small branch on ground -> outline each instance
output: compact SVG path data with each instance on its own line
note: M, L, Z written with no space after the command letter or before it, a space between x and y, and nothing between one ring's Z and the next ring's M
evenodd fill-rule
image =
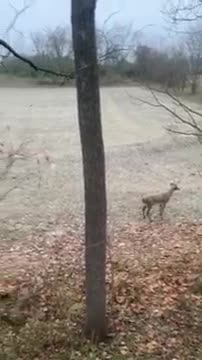
M24 160L29 158L29 157L25 152L23 147L29 143L28 141L20 144L18 148L15 149L14 150L12 146L7 152L4 148L4 145L3 142L0 146L0 151L1 155L0 159L1 161L5 161L6 163L4 170L0 173L0 180L4 180L6 177L9 171L14 164L17 160L22 159Z
M42 174L41 167L44 166L44 163L47 163L52 166L53 165L53 161L50 155L45 150L36 152L32 152L28 151L27 145L30 144L30 141L25 141L15 148L7 140L0 143L0 165L1 170L0 175L0 183L8 185L9 189L4 192L0 195L0 202L4 200L13 190L19 188L19 184L24 180L21 179L19 183L19 176L13 176L9 177L9 173L10 174L14 166L19 160L24 161L30 160L37 159L38 176L39 178L38 182L40 187L42 179ZM17 179L17 184L10 187L10 179L13 183L13 179Z

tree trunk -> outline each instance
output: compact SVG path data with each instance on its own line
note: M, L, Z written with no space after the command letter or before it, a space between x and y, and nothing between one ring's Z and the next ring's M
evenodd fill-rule
M87 336L97 341L105 339L106 333L106 296L105 277L106 255L106 198L105 175L105 161L100 108L99 82L96 46L95 23L95 16L96 0L72 0L72 20L73 42L75 61L77 93L79 121L80 135L82 150L84 179L85 195L85 251L86 273L86 302L87 310L86 333Z
M191 88L191 94L194 95L197 93L197 82L195 79L192 81Z

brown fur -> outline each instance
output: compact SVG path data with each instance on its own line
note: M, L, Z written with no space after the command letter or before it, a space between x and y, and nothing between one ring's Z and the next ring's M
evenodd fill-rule
M143 206L142 210L143 214L143 218L145 218L147 216L150 222L152 221L150 214L150 212L153 206L157 204L159 204L159 211L161 219L163 219L163 214L166 206L171 197L176 190L179 190L179 188L176 184L172 183L170 185L170 189L166 192L154 195L152 195L142 198ZM146 210L146 214L145 216L145 212Z

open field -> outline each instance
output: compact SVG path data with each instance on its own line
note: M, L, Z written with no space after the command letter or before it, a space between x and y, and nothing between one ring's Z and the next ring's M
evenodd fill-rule
M148 193L166 190L171 180L178 181L181 189L173 198L167 210L165 221L185 219L200 220L202 213L201 195L202 191L201 178L199 174L202 164L202 146L195 141L169 134L164 128L173 121L166 112L161 109L152 108L140 103L133 104L127 93L136 97L147 98L148 94L145 90L138 88L103 88L101 92L104 135L106 148L107 170L108 201L110 222L121 225L128 221L138 222L142 221L141 212L141 196ZM82 171L76 108L75 89L68 88L0 88L1 104L1 128L2 138L7 137L14 146L25 141L30 141L28 148L41 154L44 150L50 154L54 162L54 169L46 165L40 166L41 186L38 186L39 170L35 161L20 161L16 163L6 184L2 183L3 189L9 187L11 182L19 184L19 189L13 191L0 205L0 218L5 229L14 227L16 231L28 229L33 226L46 227L47 223L60 215L80 216L83 211L83 198ZM5 127L9 125L11 130L7 133Z
M89 359L89 353L91 359L133 360L182 360L201 360L201 312L202 308L201 285L201 249L202 227L200 223L202 212L201 194L202 190L200 171L202 164L202 146L193 139L170 135L165 129L172 121L165 111L138 103L132 104L128 93L136 97L149 98L148 92L139 88L105 88L101 89L104 136L106 148L108 201L111 236L108 243L107 272L107 305L112 341L96 347L85 341L81 331L85 315L84 300L84 265L83 226L80 218L83 213L82 169L74 89L22 88L0 88L1 104L1 140L16 146L28 140L29 154L37 154L41 161L41 166L36 164L36 156L15 162L6 180L1 182L2 193L16 184L17 188L0 203L1 234L0 251L0 359L40 360ZM154 224L143 224L141 209L141 195L166 190L171 180L177 181L181 190L175 194L168 206L163 223L156 217ZM44 152L50 156L53 166L44 161Z

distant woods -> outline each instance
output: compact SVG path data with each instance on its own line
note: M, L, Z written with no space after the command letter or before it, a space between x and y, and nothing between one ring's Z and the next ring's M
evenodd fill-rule
M179 40L178 45L161 49L144 43L142 33L133 31L130 26L116 26L104 29L97 29L97 42L100 76L102 84L111 85L121 84L133 82L148 82L158 84L165 88L173 88L180 91L187 89L193 94L197 92L199 79L202 69L202 38L198 35L200 28L200 23L197 28L193 28ZM74 66L71 34L66 27L61 26L43 32L39 32L31 34L30 39L32 46L32 54L28 56L39 66L69 74L74 70ZM3 66L0 67L0 73L33 79L35 81L40 84L64 84L61 80L53 76L38 74L24 63L14 57L10 56L3 60ZM72 80L68 81L71 85Z

